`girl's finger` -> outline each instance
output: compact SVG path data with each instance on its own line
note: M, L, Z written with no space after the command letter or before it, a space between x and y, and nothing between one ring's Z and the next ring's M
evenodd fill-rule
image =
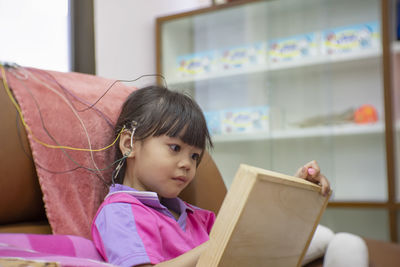
M300 167L297 171L295 175L295 177L306 179L308 175L307 170L305 166L301 166L303 167Z

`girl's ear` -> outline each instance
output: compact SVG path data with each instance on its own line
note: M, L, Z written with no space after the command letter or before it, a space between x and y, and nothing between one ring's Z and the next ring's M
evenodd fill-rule
M129 158L134 156L134 154L133 147L131 147L131 133L130 131L123 131L120 136L119 145L119 147L123 155L128 157ZM132 144L133 146L133 142Z

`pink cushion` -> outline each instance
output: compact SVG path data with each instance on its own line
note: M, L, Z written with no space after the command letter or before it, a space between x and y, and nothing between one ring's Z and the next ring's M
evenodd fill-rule
M99 261L103 261L102 257L100 256L91 240L86 239L82 237L69 235L50 235L28 234L0 234L0 245L26 250L30 250L39 253L53 254L54 255L76 257L90 259ZM3 251L2 257L9 255Z

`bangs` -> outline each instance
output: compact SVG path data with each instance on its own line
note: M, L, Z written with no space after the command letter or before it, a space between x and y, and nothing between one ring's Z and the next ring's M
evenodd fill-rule
M162 99L155 108L155 113L160 115L152 131L154 136L159 136L164 134L170 137L178 137L186 144L200 148L204 150L207 147L213 147L204 116L199 106L186 96L178 94L172 94L172 97L168 99Z
M185 117L180 114L169 115L165 114L167 117L160 121L159 125L154 129L153 136L159 136L164 134L170 137L176 137L180 138L183 142L191 146L197 147L203 150L207 147L212 147L211 141L209 135L206 123L204 117L192 112L187 115L187 111Z

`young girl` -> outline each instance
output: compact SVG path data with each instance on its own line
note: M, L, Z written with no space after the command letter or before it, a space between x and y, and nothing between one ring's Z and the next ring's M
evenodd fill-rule
M92 234L95 245L106 261L121 266L195 266L199 256L204 249L215 218L213 213L188 204L177 197L182 190L192 181L205 149L213 146L203 114L199 106L189 97L180 93L170 91L162 87L152 86L132 92L124 104L115 128L115 138L120 134L116 158L121 160L113 176L113 185L96 215L92 227ZM320 174L318 165L313 161L299 169L297 176L320 183L324 194L329 191L329 184L324 176Z

